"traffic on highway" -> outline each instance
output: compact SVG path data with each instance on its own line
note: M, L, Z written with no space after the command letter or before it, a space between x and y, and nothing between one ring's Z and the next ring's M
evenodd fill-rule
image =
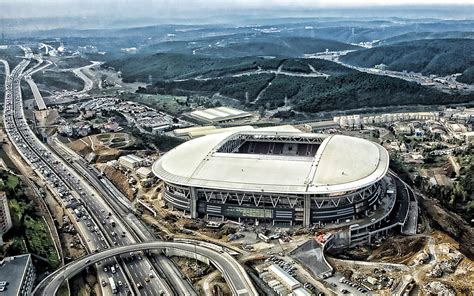
M64 209L80 234L84 244L90 253L99 255L100 260L81 260L80 269L76 263L77 272L69 271L68 275L57 278L49 277L40 284L40 289L35 292L39 295L53 295L64 279L72 276L90 265L94 265L98 272L98 278L104 294L133 295L197 295L192 286L166 256L157 254L152 255L144 250L110 254L107 249L130 246L143 241L156 241L155 237L132 213L132 206L122 199L118 202L116 197L117 189L103 181L78 155L72 155L53 142L43 143L34 133L29 124L29 119L25 116L19 82L36 69L42 69L39 64L25 72L25 70L34 56L28 48L23 48L26 56L11 72L6 79L4 117L5 128L8 136L20 155L45 182L47 186ZM228 254L222 254L203 248L203 256L210 258L222 273L233 289L235 295L257 295L244 269ZM41 287L47 287L41 291Z
M50 190L56 194L64 208L70 209L70 213L82 235L86 240L85 244L91 252L99 252L112 246L127 245L136 241L122 223L112 214L112 210L105 204L100 202L97 192L89 186L61 159L50 151L34 134L30 128L24 114L23 105L20 89L20 81L23 77L23 72L29 64L29 60L23 60L18 66L13 69L11 74L6 81L5 106L5 128L10 139L18 151L35 172L45 180ZM122 295L128 295L132 293L131 285L143 295L158 295L161 291L172 292L164 280L158 277L149 278L150 272L154 272L153 266L145 256L123 256L117 260L111 259L97 263L100 281L105 291L110 291L108 279L112 277L117 284L117 294ZM131 282L129 285L125 273L129 276ZM126 270L119 268L122 263ZM111 265L119 267L112 269Z

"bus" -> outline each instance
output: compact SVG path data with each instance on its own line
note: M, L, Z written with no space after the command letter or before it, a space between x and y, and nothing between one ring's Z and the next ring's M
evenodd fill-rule
M114 279L111 277L109 277L109 281L111 289L113 294L115 294L119 291L117 291L117 287L116 287Z

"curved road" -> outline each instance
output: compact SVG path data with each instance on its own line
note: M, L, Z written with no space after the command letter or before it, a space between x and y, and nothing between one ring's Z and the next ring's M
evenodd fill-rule
M34 295L48 296L55 295L63 281L74 276L87 267L107 258L126 253L154 249L174 248L175 249L196 253L209 259L218 270L220 271L233 292L234 295L258 295L248 275L243 268L233 257L226 253L221 253L211 249L197 245L186 243L156 241L145 243L133 244L125 246L108 249L99 253L85 256L57 270L45 279L35 288Z

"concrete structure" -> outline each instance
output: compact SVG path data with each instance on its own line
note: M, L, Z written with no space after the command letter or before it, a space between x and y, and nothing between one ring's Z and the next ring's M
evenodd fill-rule
M187 140L204 136L215 134L232 132L247 131L255 130L255 128L246 124L245 126L239 126L224 128L218 128L214 126L199 126L187 128L173 130L173 135L180 138ZM271 126L257 129L259 130L274 131L300 132L300 130L291 125L284 125L280 126Z
M125 155L127 156L123 156L119 157L119 165L123 167L128 169L133 170L142 165L144 161L143 159L135 155Z
M472 132L467 132L463 134L465 141L467 144L470 143L474 142L474 131L470 131Z
M251 113L233 108L227 107L219 107L213 108L193 111L187 114L188 117L198 121L198 122L208 124L213 124L225 122L252 117Z
M8 257L7 257L0 261L0 295L29 296L31 295L32 290L35 278L35 272L30 254Z
M144 178L149 178L153 176L153 174L151 168L147 167L141 167L135 172L137 173L139 177Z
M301 288L299 288L294 290L293 291L292 295L295 296L309 296L314 295L306 290L307 289Z
M203 257L208 258L210 263L216 267L222 274L231 289L233 295L244 296L256 296L258 294L249 276L239 262L226 252L220 252L197 244L162 241L155 241L144 243L134 244L118 247L110 248L101 252L85 256L58 269L51 274L40 283L35 289L32 295L41 295L46 296L55 295L58 289L63 281L72 277L80 272L87 267L112 256L133 252L156 249L163 249L167 252L172 252L167 249L172 249L175 254L182 254L177 251L185 251L185 254L197 254Z
M375 205L381 193L381 181L388 169L389 158L386 150L379 145L362 139L339 135L310 134L292 131L274 131L279 128L223 133L191 140L177 147L166 154L153 165L153 171L157 177L165 181L164 200L169 207L188 212L194 217L202 216L234 219L239 220L266 220L290 224L297 223L307 226L322 221L333 221L366 215L368 209Z
M9 209L8 202L5 192L0 192L0 246L3 245L3 241L2 237L12 226L12 222Z
M314 132L329 129L335 129L340 128L340 124L334 121L328 120L329 121L324 121L310 122L305 124L307 127L308 125L308 130Z
M301 287L301 283L288 273L278 266L274 264L273 264L269 266L268 270L273 273L278 280L286 287L291 291Z
M253 126L241 126L225 128L218 128L214 126L196 126L198 127L193 127L173 130L173 135L180 138L187 139L191 139L200 137L208 135L220 133L232 131L240 131L253 130Z
M347 115L334 117L333 121L339 124L344 128L352 128L357 129L362 124L388 124L394 122L400 121L419 120L439 120L439 112L413 112L411 113L393 113L374 115L365 116L359 115Z

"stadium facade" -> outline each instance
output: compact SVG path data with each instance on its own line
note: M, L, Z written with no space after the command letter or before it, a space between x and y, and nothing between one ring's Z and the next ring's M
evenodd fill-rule
M362 217L378 207L381 197L386 190L385 177L388 171L389 159L387 151L381 145L362 139L340 135L315 134L289 131L258 130L238 131L211 135L189 141L168 152L153 165L153 173L164 181L163 199L168 207L187 212L194 218L200 217L228 219L242 222L244 220L264 221L281 224L301 224L305 226L322 222L329 222Z

